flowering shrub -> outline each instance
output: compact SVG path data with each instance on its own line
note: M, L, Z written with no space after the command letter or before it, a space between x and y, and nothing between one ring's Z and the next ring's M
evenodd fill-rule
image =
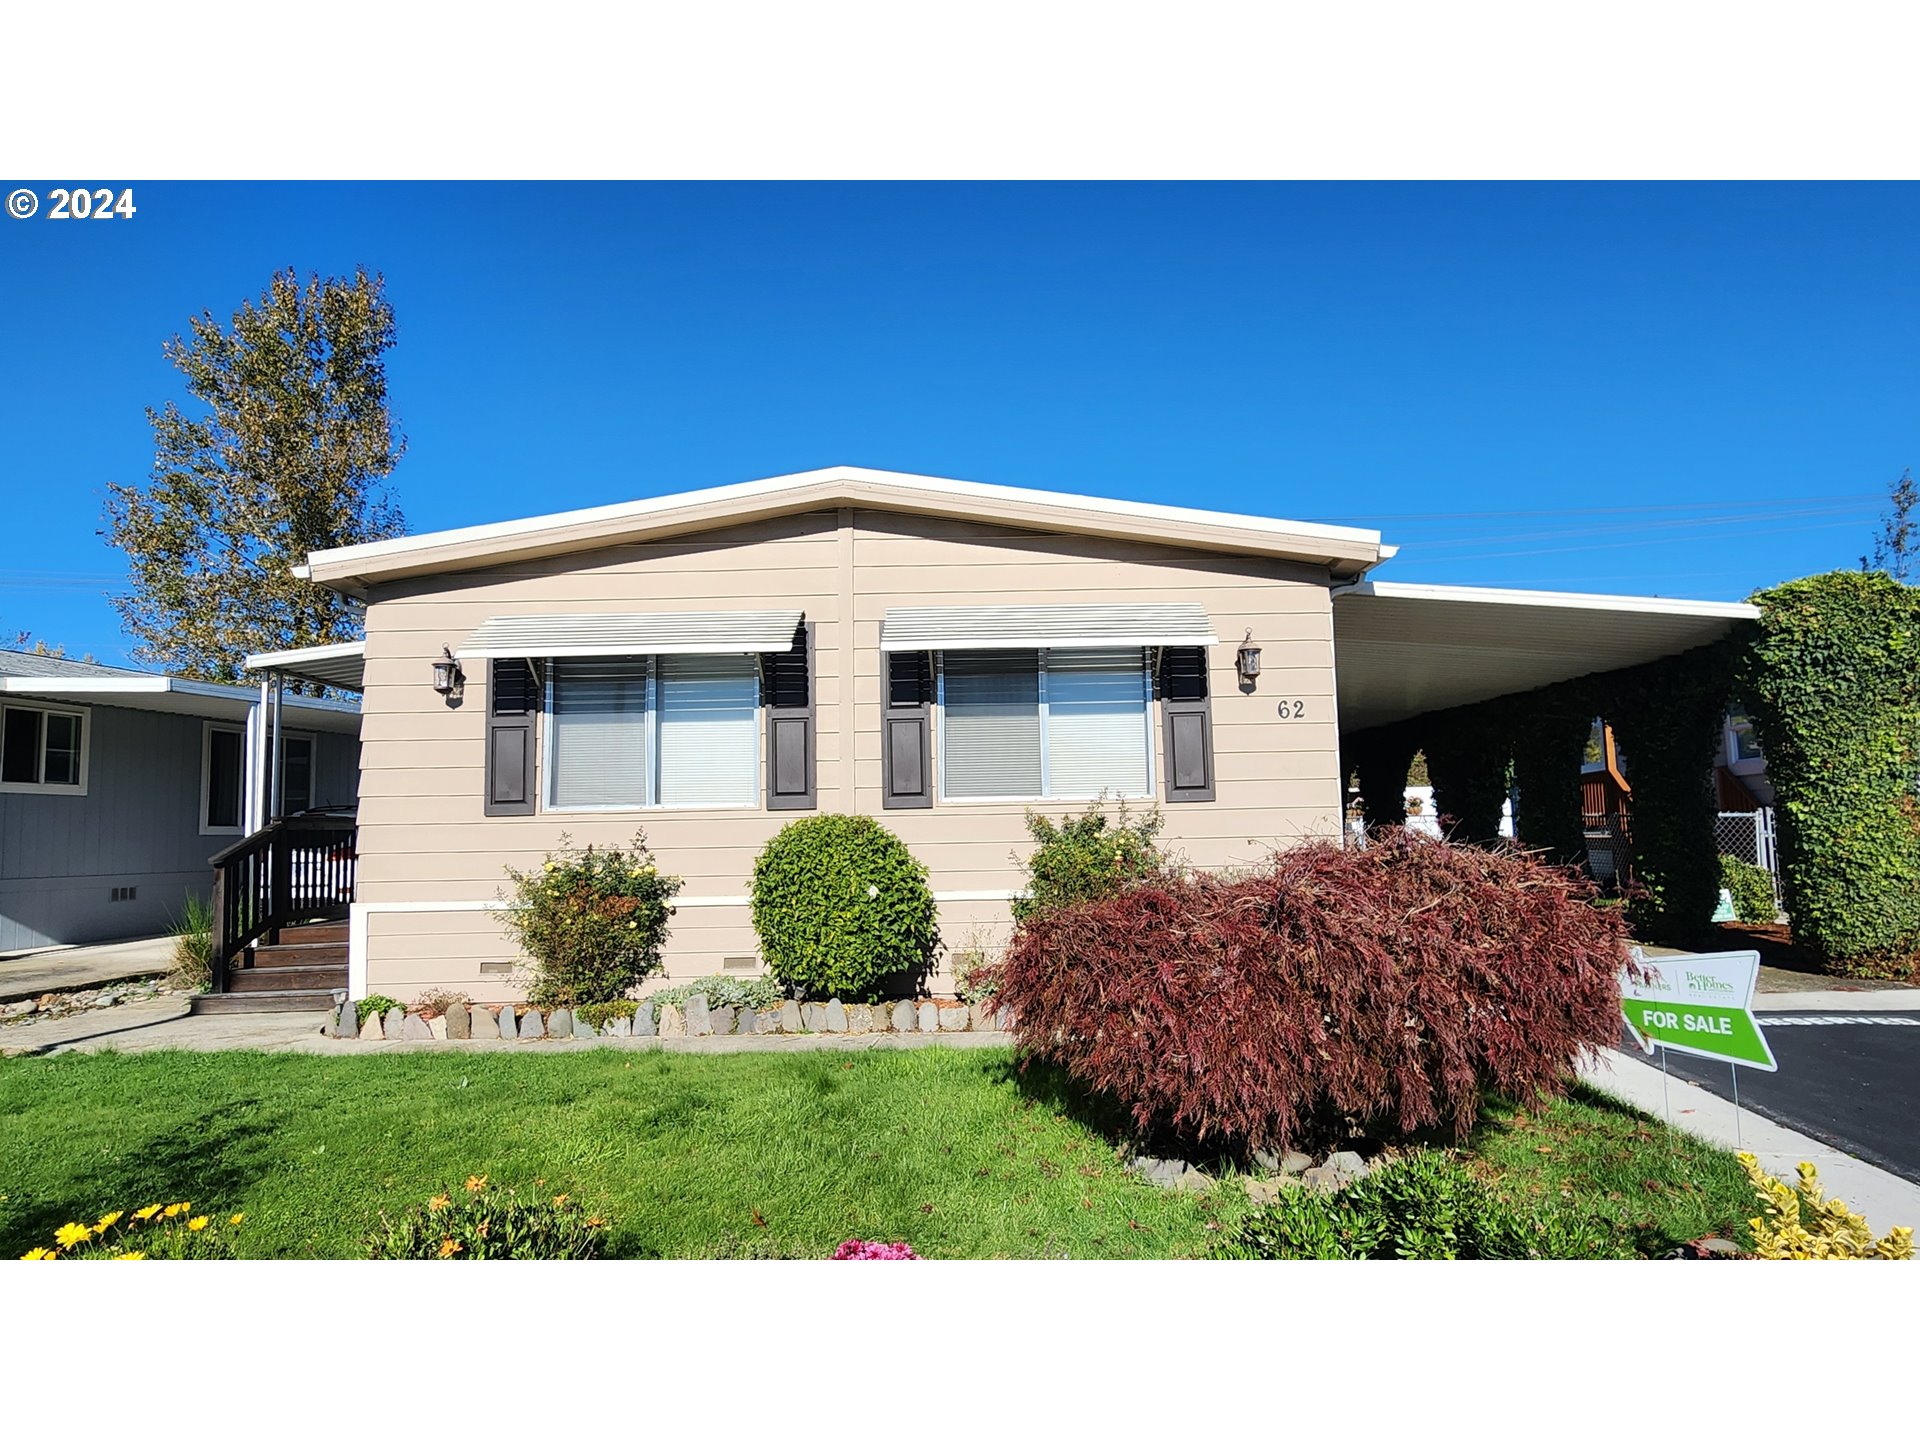
M486 1176L470 1175L462 1187L451 1187L392 1221L382 1213L383 1231L369 1241L369 1256L376 1259L589 1259L598 1257L606 1236L606 1220L588 1213L566 1193L546 1195L543 1181L535 1180L536 1194L523 1199L513 1190L491 1190Z
M92 1225L70 1222L57 1229L52 1247L36 1247L21 1258L28 1260L87 1259L141 1260L148 1259L231 1259L231 1234L244 1222L244 1213L235 1213L222 1222L206 1215L193 1215L190 1201L165 1205L153 1204L131 1211L111 1210Z
M832 1256L833 1260L916 1260L921 1259L906 1242L883 1243L854 1239L849 1239L841 1244Z
M1799 1183L1791 1187L1766 1172L1750 1152L1736 1155L1766 1213L1748 1222L1754 1236L1756 1256L1763 1259L1806 1260L1843 1259L1912 1259L1914 1252L1912 1227L1893 1226L1886 1237L1877 1241L1864 1218L1851 1212L1842 1200L1826 1198L1812 1162L1798 1164Z
M662 965L660 954L681 880L661 873L645 844L644 833L636 832L630 849L574 849L563 834L560 853L548 855L539 869L526 872L506 868L515 893L497 916L532 962L528 1000L545 1008L609 1002L621 998Z
M1028 811L1025 822L1036 847L1022 863L1027 878L1023 894L1012 902L1012 915L1017 922L1062 906L1104 898L1141 879L1160 874L1167 865L1154 840L1165 821L1156 808L1143 816L1131 816L1124 801L1110 818L1097 800L1082 814L1056 822L1036 812Z
M1532 1103L1563 1088L1581 1051L1611 1045L1619 1036L1618 981L1627 954L1621 913L1591 906L1591 882L1512 851L1459 847L1389 828L1360 850L1319 841L1281 851L1266 870L1241 878L1154 879L1108 898L1035 915L1019 925L999 973L999 1002L1010 1008L1024 1058L1057 1062L1081 1083L1127 1107L1140 1127L1192 1142L1251 1148L1340 1134L1353 1123L1410 1133L1446 1124L1462 1135L1472 1126L1483 1089Z
M751 913L768 969L782 982L813 995L865 1001L874 997L884 979L930 962L937 942L936 908L924 868L894 834L869 816L820 814L791 822L772 838L755 861Z

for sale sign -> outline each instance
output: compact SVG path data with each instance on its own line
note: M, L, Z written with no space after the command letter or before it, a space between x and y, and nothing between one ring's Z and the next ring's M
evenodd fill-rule
M1758 952L1748 951L1647 959L1636 949L1633 956L1644 977L1636 982L1627 971L1622 975L1622 1009L1627 1024L1642 1047L1650 1053L1656 1043L1674 1051L1775 1072L1777 1065L1751 1009L1759 965Z

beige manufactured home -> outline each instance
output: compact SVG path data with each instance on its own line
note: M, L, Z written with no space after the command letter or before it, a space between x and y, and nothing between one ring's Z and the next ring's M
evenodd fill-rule
M1578 674L1602 661L1624 664L1709 639L1746 608L1663 602L1373 585L1366 572L1392 554L1378 532L837 467L590 510L385 541L311 555L307 576L366 602L365 644L260 658L257 667L363 690L356 876L350 926L350 989L407 999L436 986L495 1001L516 995L515 956L494 917L508 864L525 868L562 841L620 844L643 828L663 867L686 878L666 955L667 979L760 969L747 896L754 855L785 822L814 809L877 816L929 867L948 951L1006 928L1029 808L1064 815L1102 794L1162 807L1166 842L1198 867L1231 867L1343 825L1338 730Z

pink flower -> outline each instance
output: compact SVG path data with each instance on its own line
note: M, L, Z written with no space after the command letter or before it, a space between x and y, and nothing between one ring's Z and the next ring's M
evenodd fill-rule
M841 1244L833 1255L833 1260L916 1260L921 1259L906 1242L883 1243L854 1239L849 1239Z

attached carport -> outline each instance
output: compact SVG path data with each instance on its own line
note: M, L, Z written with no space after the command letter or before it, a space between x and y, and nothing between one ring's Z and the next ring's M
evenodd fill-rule
M1335 664L1343 777L1356 775L1367 824L1403 824L1406 770L1415 753L1424 751L1439 813L1452 819L1455 839L1491 842L1511 782L1518 839L1562 863L1580 862L1586 850L1579 782L1586 741L1595 716L1606 718L1635 764L1632 871L1644 889L1637 915L1647 936L1694 937L1716 901L1711 771L1745 628L1760 612L1743 603L1362 581L1334 592Z
M1334 623L1338 712L1342 733L1359 732L1433 712L1523 693L1592 674L1626 669L1723 640L1738 622L1758 617L1756 607L1742 603L1366 581L1335 592Z

